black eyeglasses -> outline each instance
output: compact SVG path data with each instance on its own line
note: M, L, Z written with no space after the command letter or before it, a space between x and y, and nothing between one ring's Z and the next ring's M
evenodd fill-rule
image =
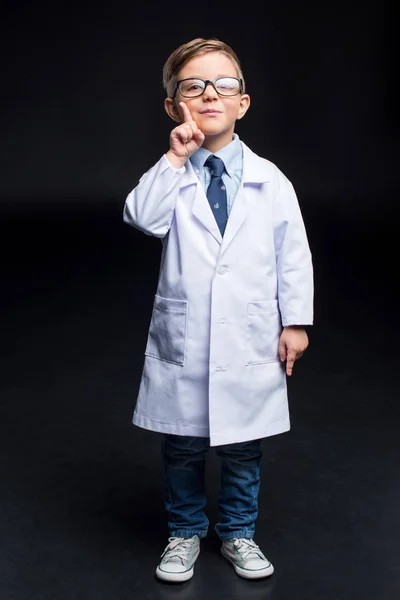
M243 88L243 81L244 80L232 77L222 77L215 80L205 80L197 78L188 78L178 81L177 82L173 97L174 98L178 90L184 98L191 98L201 96L204 92L208 84L211 84L220 96L234 96L240 94Z

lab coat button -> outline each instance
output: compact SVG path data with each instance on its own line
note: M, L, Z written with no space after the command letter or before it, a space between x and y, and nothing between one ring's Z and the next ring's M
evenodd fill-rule
M218 272L219 274L224 275L229 269L224 265L223 265L218 268Z
M222 319L219 319L218 323L221 324L226 324L227 321L225 319L221 318Z

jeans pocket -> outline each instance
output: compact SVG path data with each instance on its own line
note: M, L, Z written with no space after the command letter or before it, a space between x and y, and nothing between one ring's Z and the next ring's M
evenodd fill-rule
M155 294L153 310L148 336L145 354L154 358L182 366L184 365L185 357L186 330L187 324L187 301L164 298Z
M262 364L279 361L279 341L282 329L280 313L277 300L267 300L263 301L253 301L247 303L247 329L246 333L247 353L246 365L253 365Z

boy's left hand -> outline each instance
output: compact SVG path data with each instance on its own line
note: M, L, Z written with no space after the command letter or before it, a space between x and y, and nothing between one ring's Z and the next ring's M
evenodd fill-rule
M279 353L281 361L287 361L286 368L286 373L288 376L292 375L294 362L301 357L308 346L309 343L307 334L304 328L299 326L288 326L284 328L280 338L279 347Z

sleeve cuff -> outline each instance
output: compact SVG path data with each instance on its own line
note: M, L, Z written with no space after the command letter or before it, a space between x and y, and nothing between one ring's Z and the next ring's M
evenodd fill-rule
M174 172L179 173L183 173L185 170L185 166L183 166L179 168L174 167L170 162L166 156L166 154L163 155L163 156L167 164Z

